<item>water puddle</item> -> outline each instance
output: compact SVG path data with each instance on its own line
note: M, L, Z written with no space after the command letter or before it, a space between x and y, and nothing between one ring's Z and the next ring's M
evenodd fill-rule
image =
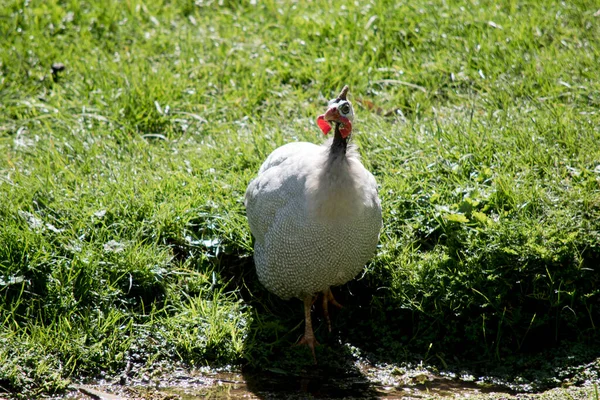
M182 400L205 399L369 399L453 399L488 400L492 399L517 400L599 399L600 380L597 372L600 359L583 365L579 374L564 375L559 381L557 377L552 385L541 386L540 382L517 376L507 380L497 376L480 376L471 374L468 370L439 371L436 367L422 363L392 364L373 362L361 357L343 360L336 366L332 363L315 366L295 366L294 372L272 366L260 371L236 371L234 366L221 370L215 370L208 367L192 370L182 365L160 364L133 366L127 369L121 377L72 385L68 394L60 399L81 400Z
M73 385L73 390L65 399L80 400L87 399L108 400L131 399L169 400L218 399L224 398L233 399L342 399L371 398L390 399L394 398L411 399L451 398L456 399L497 398L513 398L507 389L474 382L417 369L400 371L396 368L386 368L361 365L360 372L345 374L341 376L328 376L327 371L308 371L305 376L290 376L275 372L268 372L257 374L244 374L233 372L204 372L192 373L188 371L176 372L164 379L132 382L127 385L104 383L92 385Z

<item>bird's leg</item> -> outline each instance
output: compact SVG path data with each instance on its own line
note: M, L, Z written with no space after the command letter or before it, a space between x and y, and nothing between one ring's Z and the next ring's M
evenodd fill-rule
M305 332L303 336L298 343L298 345L306 344L311 350L315 365L317 362L315 351L315 346L319 344L315 338L312 326L311 315L311 308L313 304L316 299L316 296L308 296L304 298L305 325Z
M323 311L325 318L327 322L329 332L333 331L332 330L331 323L329 315L328 308L329 303L338 308L342 308L342 305L340 304L336 301L330 288L327 288L327 290L323 291L323 296L322 303Z

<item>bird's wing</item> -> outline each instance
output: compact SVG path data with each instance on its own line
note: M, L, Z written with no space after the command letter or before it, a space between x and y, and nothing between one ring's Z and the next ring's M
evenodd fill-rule
M258 174L259 176L269 169L275 167L296 157L311 154L318 150L320 147L312 143L304 142L295 142L293 143L289 143L274 150L263 163L260 168Z
M321 148L311 143L298 142L285 145L275 150L265 161L260 168L258 176L249 183L245 196L245 202L250 229L256 240L262 244L264 237L274 222L278 211L289 203L293 199L297 199L305 195L304 191L306 175L311 172L310 164L315 154Z

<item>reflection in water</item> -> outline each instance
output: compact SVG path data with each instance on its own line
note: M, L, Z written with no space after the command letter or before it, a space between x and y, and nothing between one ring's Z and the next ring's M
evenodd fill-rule
M150 381L144 379L131 381L128 385L120 385L117 380L111 383L105 381L95 384L71 385L72 391L61 399L76 400L102 399L107 400L131 399L163 400L222 399L376 399L468 399L472 400L511 399L524 398L506 389L505 385L493 386L484 383L482 378L476 382L472 376L458 376L431 373L422 368L404 369L400 371L382 366L363 365L357 368L364 371L359 374L336 376L329 375L317 369L308 372L306 376L287 376L282 373L270 372L251 375L232 372L186 371L180 370L162 377L156 377ZM526 399L561 399L565 398L582 399L598 398L598 385L589 385L581 387L558 388L539 394L527 394Z
M172 386L160 390L166 394L174 394L183 399L215 399L219 398L242 399L305 399L386 398L423 399L433 397L470 397L480 394L498 393L500 395L508 395L507 390L497 387L483 386L473 382L466 382L441 376L435 376L429 373L412 371L411 373L391 379L387 379L387 384L371 382L363 375L349 375L341 377L325 376L285 376L273 373L250 374L221 373L205 378L201 384L197 379L192 385L181 381L179 386Z

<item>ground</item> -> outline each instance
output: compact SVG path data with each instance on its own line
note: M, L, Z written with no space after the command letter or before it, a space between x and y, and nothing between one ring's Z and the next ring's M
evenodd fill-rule
M294 141L323 142L314 120L345 83L356 111L354 141L379 184L385 222L377 254L358 279L333 291L345 308L333 315L334 331L330 336L319 313L314 315L320 365L331 370L362 374L353 363L365 357L376 365L425 365L438 371L471 371L474 376L493 376L509 385L527 381L534 391L598 381L600 269L600 69L600 11L596 1L407 1L394 2L288 1L26 1L0 0L0 289L0 393L21 398L67 393L68 386L83 380L134 375L158 364L182 364L187 368L231 366L249 375L260 370L299 376L312 360L306 349L291 347L301 332L302 302L278 300L258 283L252 264L252 243L243 206L244 189L267 155L277 146Z

